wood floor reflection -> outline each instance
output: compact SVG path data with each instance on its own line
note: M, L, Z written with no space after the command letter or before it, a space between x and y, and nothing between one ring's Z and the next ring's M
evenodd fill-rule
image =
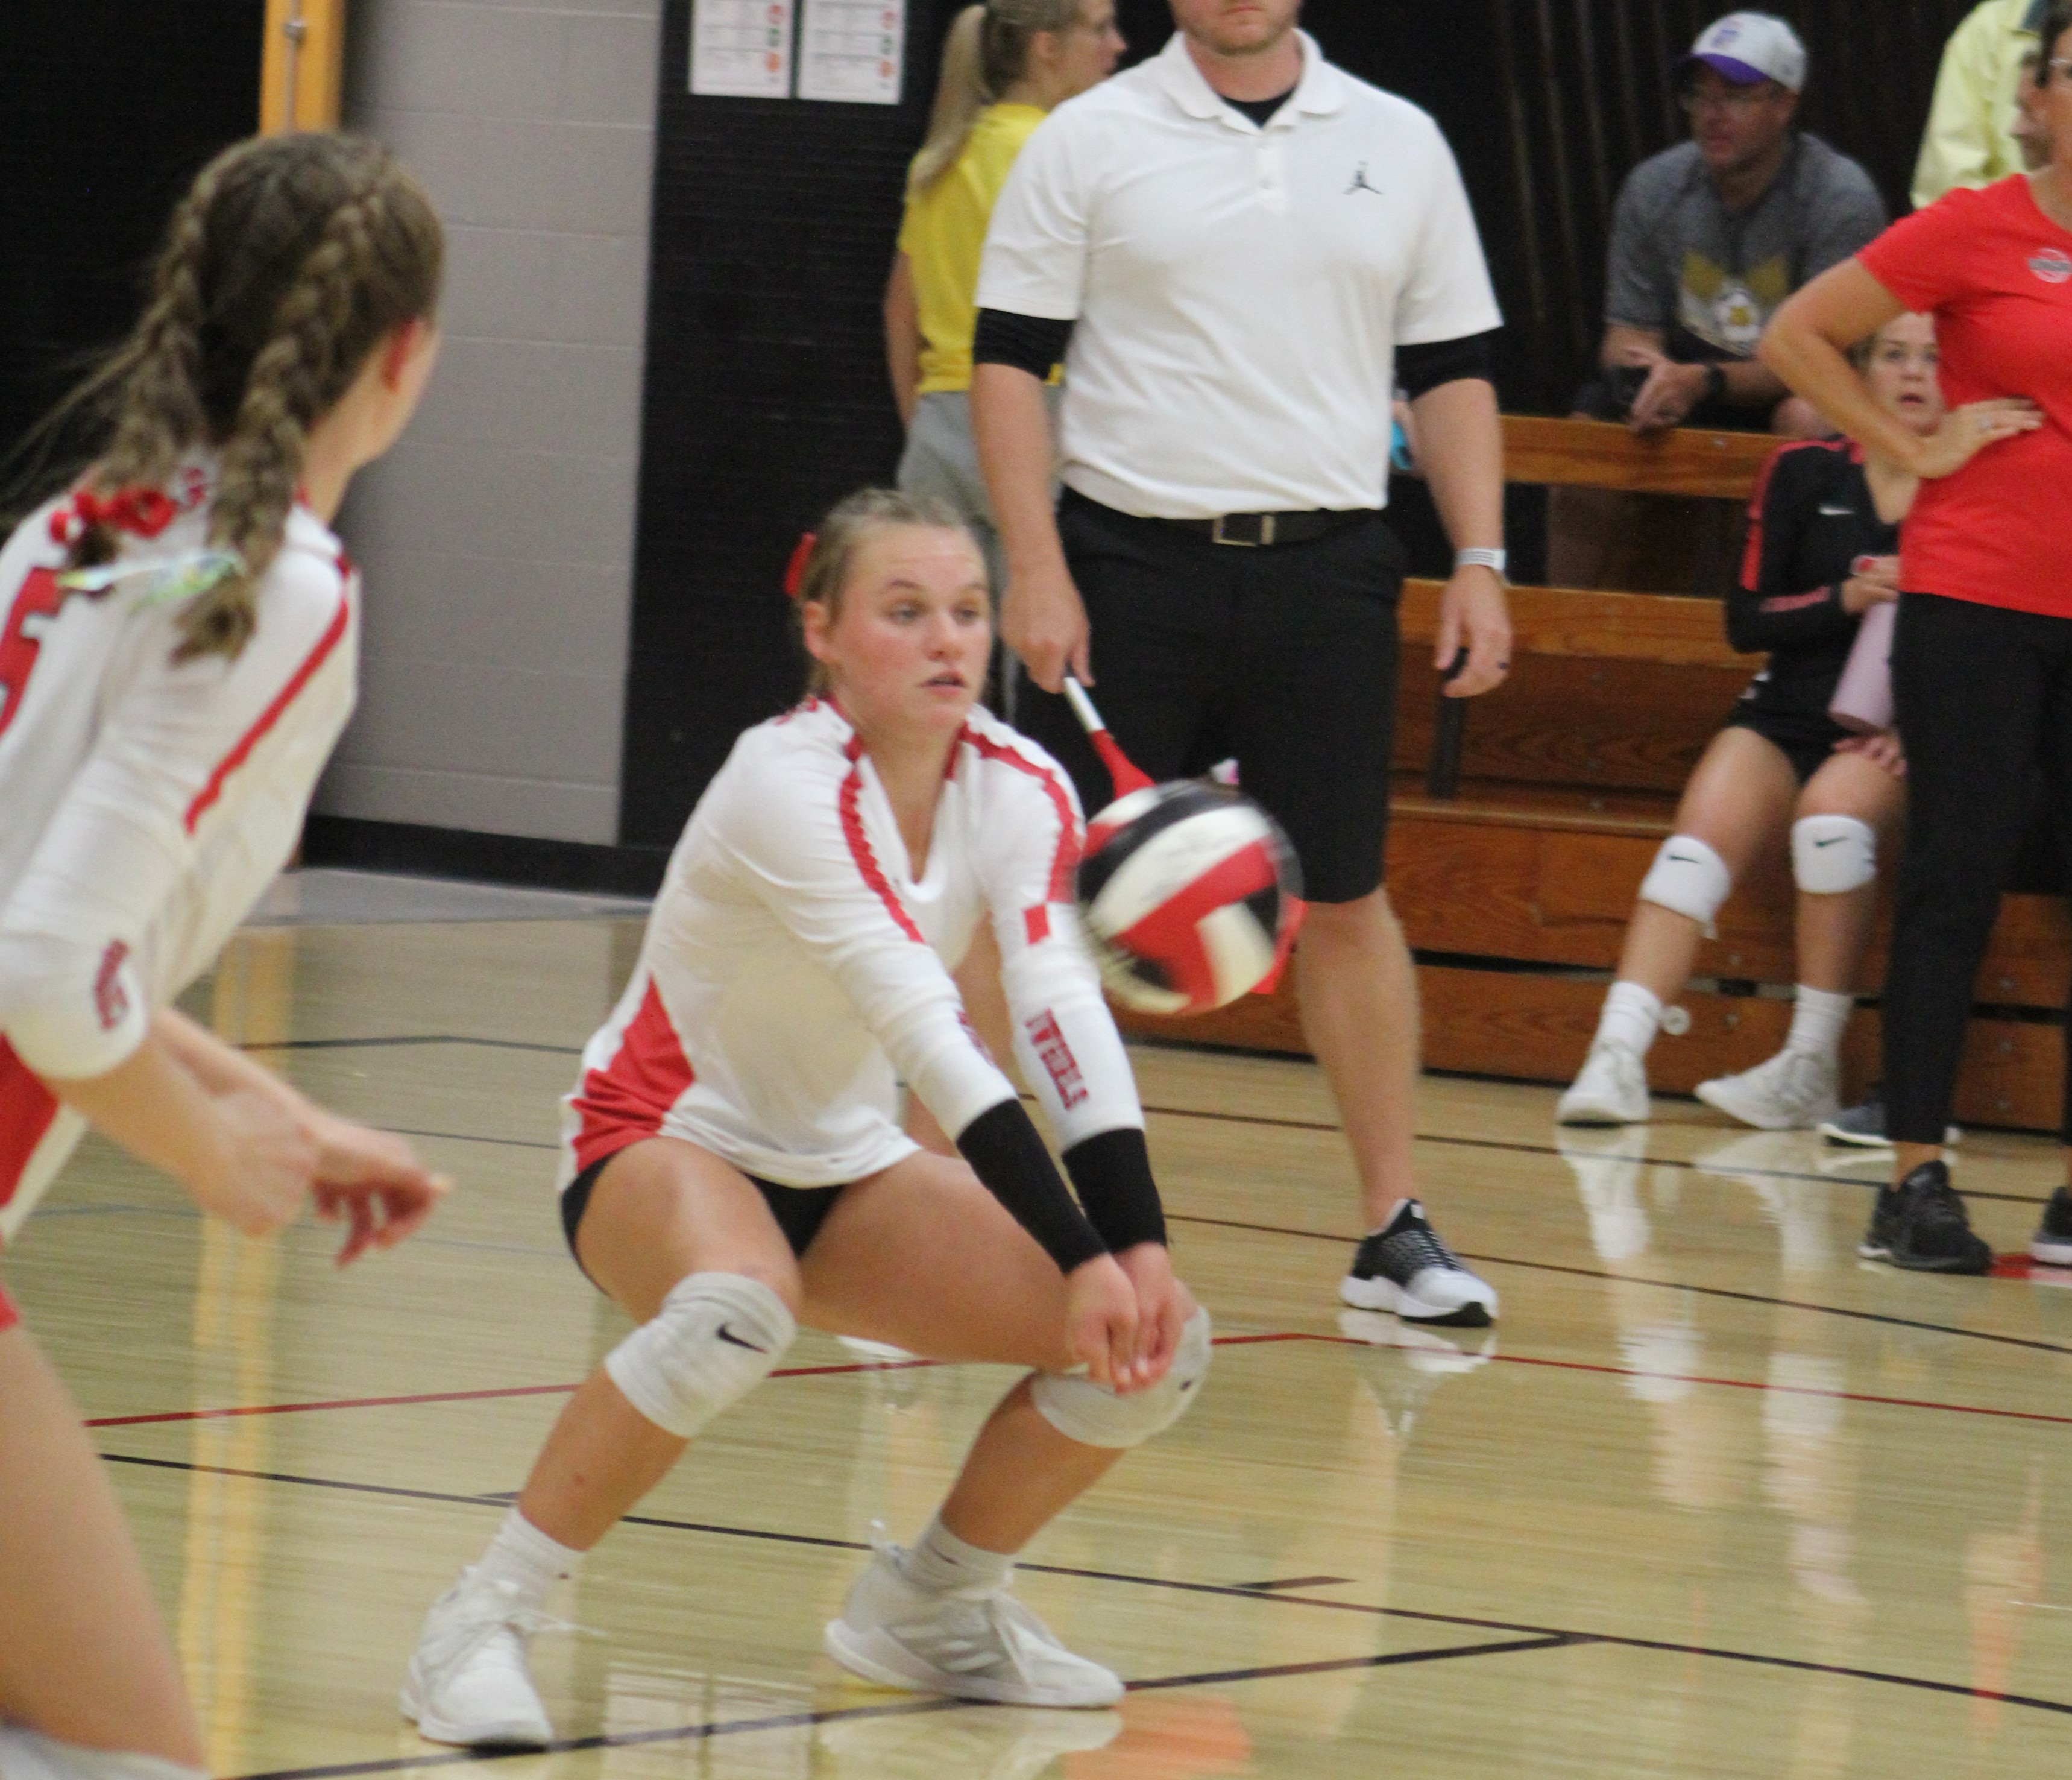
M1646 1130L1557 1135L1548 1091L1452 1078L1425 1085L1420 1160L1434 1222L1503 1293L1499 1327L1449 1335L1339 1308L1334 1288L1357 1230L1348 1164L1316 1071L1286 1061L1141 1048L1136 1054L1178 1256L1224 1338L1197 1409L1047 1532L1026 1555L1020 1590L1071 1642L1136 1683L1115 1713L1019 1712L910 1698L848 1680L818 1647L877 1522L905 1537L925 1519L1007 1374L985 1368L877 1367L824 1337L803 1337L781 1375L722 1421L554 1605L569 1625L539 1638L536 1672L567 1748L496 1765L509 1778L946 1776L1178 1780L1193 1776L2059 1776L2072 1770L2072 1279L1917 1279L1854 1258L1877 1170L1799 1134L1745 1135L1674 1100ZM4 1262L8 1286L83 1403L135 1524L223 1775L384 1774L472 1764L421 1741L395 1710L396 1686L426 1604L481 1547L568 1389L624 1331L566 1258L550 1197L557 1098L631 962L638 922L599 917L269 927L242 934L193 1008L332 1105L405 1131L462 1188L421 1241L339 1274L321 1226L257 1244L194 1215L162 1180L90 1143ZM2058 1164L2041 1143L1974 1135L1959 1168L1980 1229L2003 1252L2025 1244Z

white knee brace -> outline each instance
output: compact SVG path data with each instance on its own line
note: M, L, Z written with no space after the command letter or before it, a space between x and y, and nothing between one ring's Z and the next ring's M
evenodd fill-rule
M1058 1432L1084 1445L1109 1448L1133 1448L1173 1424L1186 1411L1208 1366L1211 1352L1210 1319L1207 1312L1198 1308L1182 1329L1172 1366L1163 1379L1149 1389L1123 1396L1078 1373L1039 1374L1032 1389L1037 1408Z
M1638 891L1638 897L1682 914L1700 924L1708 937L1713 937L1712 920L1731 889L1732 877L1724 861L1708 844L1690 835L1678 834L1664 842Z
M205 1773L158 1757L139 1753L96 1749L59 1741L18 1725L0 1725L0 1774L7 1780L208 1780Z
M1791 838L1794 881L1800 890L1817 894L1838 894L1855 891L1876 880L1877 845L1875 830L1857 818L1838 814L1803 817L1794 824Z
M713 1419L766 1378L796 1337L796 1322L777 1293L756 1279L738 1275L707 1271L688 1276L671 1290L656 1318L636 1329L606 1356L604 1368L628 1402L648 1420L678 1438L692 1439Z

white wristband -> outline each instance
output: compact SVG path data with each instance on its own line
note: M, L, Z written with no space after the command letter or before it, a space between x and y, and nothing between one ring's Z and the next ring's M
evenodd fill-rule
M1453 565L1457 572L1466 567L1478 566L1490 568L1501 577L1505 574L1507 563L1507 552L1503 549L1468 548L1456 550Z

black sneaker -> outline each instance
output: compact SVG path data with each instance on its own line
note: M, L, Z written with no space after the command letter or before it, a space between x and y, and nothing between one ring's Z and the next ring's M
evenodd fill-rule
M2049 1266L2072 1267L2072 1187L2061 1186L2056 1189L2046 1207L2041 1226L2029 1244L2029 1253L2033 1259Z
M1971 1230L1963 1201L1951 1185L1947 1165L1938 1160L1917 1167L1897 1187L1880 1191L1868 1230L1857 1248L1860 1257L1885 1260L1901 1269L1947 1274L1980 1275L1990 1271L1993 1258L1990 1247Z
M1498 1302L1495 1290L1463 1266L1426 1220L1418 1201L1402 1201L1386 1226L1361 1240L1349 1274L1341 1281L1340 1295L1344 1302L1362 1310L1392 1312L1405 1321L1470 1327L1486 1327L1495 1320Z
M1881 1148L1892 1148L1886 1134L1886 1109L1881 1097L1875 1093L1862 1102L1840 1111L1833 1118L1817 1123L1816 1129L1831 1144ZM1953 1124L1946 1127L1944 1139L1945 1146L1954 1146L1961 1140L1961 1130Z

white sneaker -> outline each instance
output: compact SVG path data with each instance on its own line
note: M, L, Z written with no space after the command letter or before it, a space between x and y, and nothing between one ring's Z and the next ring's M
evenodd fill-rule
M465 1746L545 1747L553 1740L552 1727L528 1675L526 1650L531 1636L555 1622L520 1603L515 1584L482 1580L471 1567L430 1609L399 1700L401 1711L429 1741Z
M850 1590L843 1615L824 1628L824 1647L835 1661L865 1679L894 1687L1010 1705L1080 1708L1108 1707L1122 1696L1124 1683L1109 1670L1068 1651L1034 1613L1013 1597L1007 1583L985 1590L928 1591L908 1582L899 1567L900 1548L879 1540L870 1564Z
M1498 1304L1494 1289L1466 1268L1432 1227L1417 1200L1400 1201L1387 1226L1363 1238L1340 1285L1341 1300L1360 1310L1391 1312L1408 1322L1486 1328L1497 1319Z
M1651 1115L1643 1059L1628 1047L1610 1039L1594 1041L1577 1077L1557 1104L1556 1121L1565 1125L1606 1126L1646 1123Z
M1766 1131L1811 1129L1834 1119L1840 1110L1838 1067L1834 1059L1786 1049L1755 1067L1738 1074L1700 1083L1695 1090L1699 1098L1745 1124Z

